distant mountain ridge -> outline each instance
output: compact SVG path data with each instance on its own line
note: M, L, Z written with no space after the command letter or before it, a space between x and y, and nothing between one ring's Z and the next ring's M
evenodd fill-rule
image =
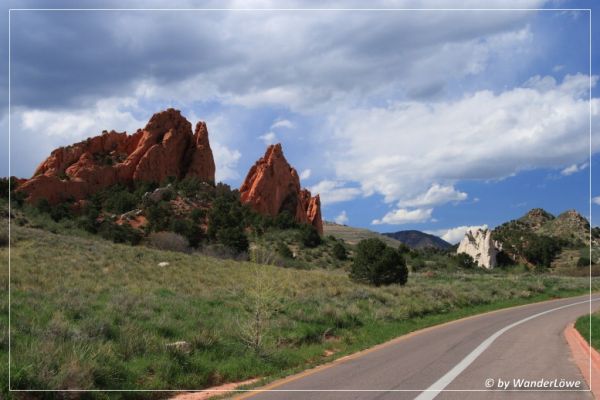
M358 228L339 224L329 221L324 221L323 225L324 235L328 236L330 235L343 240L347 243L354 245L363 239L377 238L381 240L389 246L397 248L402 244L402 242L376 232L363 228Z
M415 230L405 230L403 231L383 233L384 236L390 237L399 241L412 248L418 249L427 248L433 248L445 250L450 248L453 245L434 235Z

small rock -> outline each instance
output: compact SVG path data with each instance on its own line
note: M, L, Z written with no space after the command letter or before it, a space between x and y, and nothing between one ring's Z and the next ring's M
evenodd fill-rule
M168 262L159 262L158 265L160 267L166 267L170 265L170 263Z
M191 350L191 345L189 342L183 341L179 341L175 342L166 344L167 349L172 350L173 350L185 353L189 353Z

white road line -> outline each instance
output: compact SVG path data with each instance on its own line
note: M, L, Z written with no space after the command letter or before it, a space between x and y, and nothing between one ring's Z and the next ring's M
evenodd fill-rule
M459 375L474 361L500 336L507 331L517 326L540 316L562 309L590 302L589 298L588 300L570 304L544 311L530 316L513 323L499 330L484 341L453 368L414 399L417 400L432 400ZM591 301L599 301L600 299L592 299Z

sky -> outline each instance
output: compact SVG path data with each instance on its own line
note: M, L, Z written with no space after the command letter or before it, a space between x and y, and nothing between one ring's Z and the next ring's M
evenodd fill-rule
M379 1L368 4L376 10L348 10L364 7L365 2L255 1L40 1L8 1L0 28L2 60L8 60L10 42L10 149L8 95L0 100L0 176L28 177L52 149L112 130L132 132L144 126L153 113L171 107L177 108L193 123L206 120L217 169L217 179L238 188L250 167L272 143L281 142L288 161L298 170L303 185L321 196L324 219L383 232L413 229L434 233L451 242L459 241L470 226L494 227L539 206L555 214L574 208L588 218L591 198L593 214L600 214L600 185L589 186L591 171L600 167L598 53L597 43L592 43L592 69L590 74L590 11L564 10L594 7L594 1L484 0ZM600 6L592 10L592 36L600 37ZM0 85L8 93L9 63L2 61ZM121 8L178 8L174 10L125 10ZM538 10L497 10L511 7ZM87 10L57 11L74 7Z

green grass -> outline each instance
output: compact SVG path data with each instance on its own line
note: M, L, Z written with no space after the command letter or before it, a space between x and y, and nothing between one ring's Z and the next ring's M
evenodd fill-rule
M14 389L55 389L59 388L100 389L196 389L254 377L272 378L298 371L365 348L417 329L489 310L562 296L581 294L588 290L588 279L529 274L444 272L410 274L407 286L372 287L351 282L343 270L302 270L219 259L115 244L93 237L66 236L36 229L13 226L11 262L11 293L12 347L11 382ZM2 309L0 320L0 385L7 388L7 290L1 290ZM186 340L190 351L172 350L167 344ZM0 283L4 289L8 284L8 271L4 267L0 274ZM140 398L162 398L165 394L141 393ZM114 393L110 398L132 398L136 394ZM7 261L7 247L1 247L0 259ZM257 330L253 324L258 315L261 323ZM90 394L89 398L104 398L103 394ZM166 268L157 265L164 261L171 263ZM324 356L326 349L336 353L332 356ZM261 343L254 343L258 329ZM600 281L594 280L594 289L600 287Z
M600 312L597 312L590 315L583 316L578 319L575 324L575 327L588 343L590 343L590 323L591 325L592 337L591 344L596 350L600 350Z

